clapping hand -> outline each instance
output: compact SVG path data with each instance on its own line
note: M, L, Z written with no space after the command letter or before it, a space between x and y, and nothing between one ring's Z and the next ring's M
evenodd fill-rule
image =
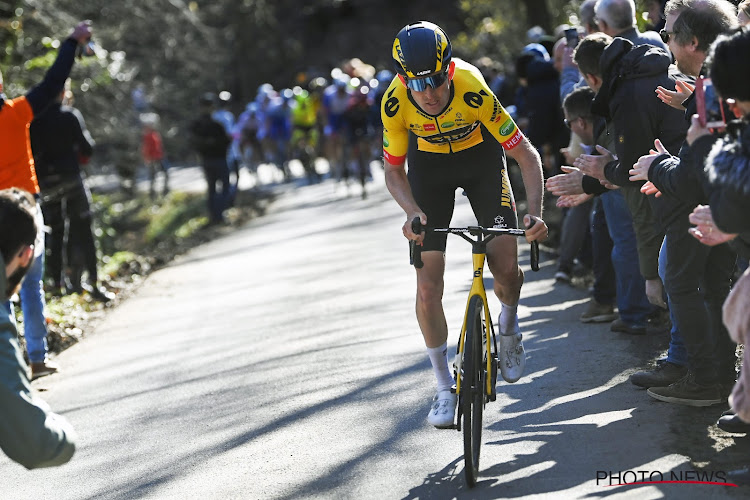
M709 246L715 246L731 240L735 238L738 234L731 234L720 231L716 225L713 219L710 206L698 205L689 216L689 221L697 226L688 230L692 236L699 240L703 244Z
M576 195L583 194L582 182L583 174L578 168L567 166L561 166L561 170L566 173L556 175L548 178L545 185L548 191L557 196L570 195Z
M614 155L607 149L597 144L596 148L600 155L581 155L574 161L574 166L580 169L580 171L586 175L602 180L606 180L604 173L604 167L610 162L614 160Z
M676 91L671 91L659 85L655 91L658 98L663 102L673 108L684 111L685 109L682 103L693 93L695 86L680 80L676 80Z

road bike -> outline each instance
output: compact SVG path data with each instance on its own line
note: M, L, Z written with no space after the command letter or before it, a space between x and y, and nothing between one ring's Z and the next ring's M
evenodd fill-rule
M470 488L477 482L481 443L483 410L486 403L496 400L496 387L499 358L496 337L487 299L483 278L487 243L499 235L525 236L525 230L512 228L487 228L480 226L472 226L457 228L431 228L422 226L419 219L412 220L412 230L416 234L426 231L455 234L472 244L473 278L469 293L462 327L457 346L454 367L454 376L456 383L452 391L458 395L456 418L453 428L463 432L464 445L465 477ZM415 268L422 268L421 247L411 240L410 245L410 259ZM534 240L531 244L530 263L532 271L539 271L539 244Z

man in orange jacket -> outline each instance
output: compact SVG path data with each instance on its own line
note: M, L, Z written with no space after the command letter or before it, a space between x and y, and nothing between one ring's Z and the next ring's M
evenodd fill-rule
M29 127L32 120L57 98L63 89L73 64L78 46L84 46L91 38L90 21L85 21L78 24L69 36L61 45L56 60L47 72L42 82L32 88L26 95L8 100L2 93L3 78L0 72L0 168L0 189L19 188L26 190L38 200L39 191L30 142ZM35 209L39 231L34 247L34 259L20 290L21 302L24 319L24 334L26 341L32 379L56 372L58 368L47 360L46 324L44 314L44 299L42 278L44 263L44 241L42 212L37 202ZM5 313L14 319L12 304L7 300Z

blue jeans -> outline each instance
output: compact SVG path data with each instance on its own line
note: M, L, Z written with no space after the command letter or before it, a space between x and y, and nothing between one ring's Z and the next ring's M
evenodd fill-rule
M614 269L612 263L612 241L609 235L606 219L601 202L600 197L595 197L593 205L591 220L592 252L592 267L594 275L593 292L594 299L600 304L613 305L616 299L616 282Z
M44 248L42 252L35 257L21 285L20 294L24 326L24 335L30 363L43 362L48 351L47 340L47 331L44 313L45 302L43 290L42 275L44 267ZM6 301L6 311L10 316L15 325L12 302Z
M635 327L646 327L647 319L652 307L645 294L645 281L640 272L636 238L634 230L632 217L622 193L618 190L613 190L605 193L600 196L613 246L611 257L615 272L617 295L617 301L620 317L626 324Z
M669 315L672 326L670 333L670 341L666 361L681 366L687 366L688 362L688 354L682 336L679 331L675 317L671 307L670 306ZM658 267L661 280L664 284L666 274L667 256L667 239L665 238L662 244L659 255L659 263ZM667 295L667 302L669 306L669 299Z

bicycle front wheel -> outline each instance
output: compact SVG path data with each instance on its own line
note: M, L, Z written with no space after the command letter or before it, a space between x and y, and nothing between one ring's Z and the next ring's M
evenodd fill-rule
M485 334L484 329L484 304L481 296L473 296L470 301L466 321L467 321L463 357L463 378L461 382L461 399L463 419L465 474L469 487L473 487L476 483L478 476L482 431L482 420L485 397L486 368L484 358L483 338Z

